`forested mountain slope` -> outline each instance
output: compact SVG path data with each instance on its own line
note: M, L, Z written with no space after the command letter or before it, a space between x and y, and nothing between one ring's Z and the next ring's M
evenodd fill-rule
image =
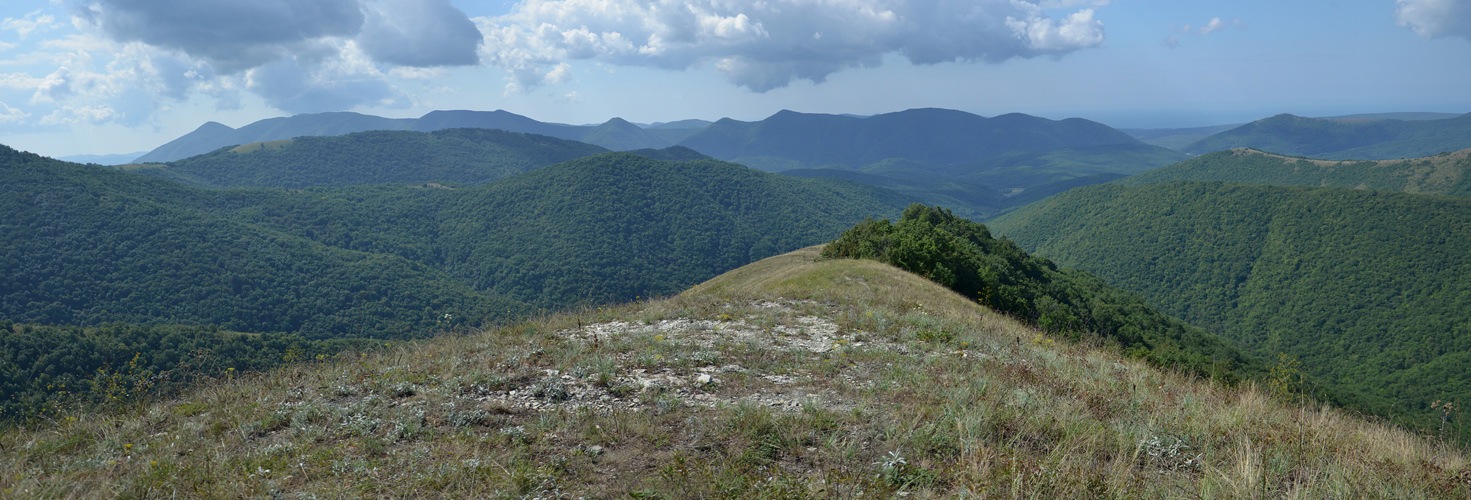
M548 308L671 293L752 260L823 241L862 218L896 213L905 202L892 193L852 183L787 178L713 160L673 162L627 153L590 156L489 184L453 189L433 184L297 189L206 190L98 167L76 165L6 150L4 173L5 252L2 319L49 324L95 324L106 322L217 324L238 331L302 331L314 336L400 336L422 331L448 313L471 323L521 310L520 300Z
M215 324L231 330L257 332L298 332L310 337L399 337L423 335L450 314L473 323L524 311L517 302L478 292L431 267L398 256L325 246L309 239L242 222L208 208L215 196L209 192L98 167L65 163L0 147L0 241L0 319L31 323L91 325L109 322Z
M633 153L604 153L555 165L487 184L452 189L393 186L311 190L264 197L253 191L227 196L227 207L240 218L339 247L400 255L444 270L475 288L515 297L549 308L573 303L614 301L674 292L727 270L766 256L824 241L862 218L896 214L908 200L885 190L837 180L788 178L714 160L664 161Z
M1451 151L1471 148L1471 113L1452 118L1433 120L1343 119L1308 118L1285 114L1263 119L1207 137L1185 147L1183 151L1194 155L1235 148L1246 147L1290 155L1330 159L1376 160L1423 157Z
M881 261L930 279L988 307L1058 335L1075 340L1093 336L1161 366L1193 372L1231 383L1247 375L1260 375L1261 365L1210 333L1151 308L1132 293L1113 287L1084 270L1060 268L1047 259L1027 254L1009 240L993 238L986 226L957 217L945 209L915 204L906 209L899 221L871 220L858 225L824 248L824 258L863 258Z
M161 165L136 166L131 169L142 174L175 180L200 187L269 187L294 188L363 185L368 184L437 182L475 184L491 181L571 159L607 151L594 145L546 136L493 129L447 129L434 132L390 131L360 132L338 136L305 137L226 148Z
M1426 416L1431 401L1471 401L1471 309L1471 240L1471 199L1352 189L1254 186L1213 182L1172 182L1140 186L1104 185L1075 189L989 221L997 231L1059 264L1083 268L1141 296L1166 311L1232 339L1253 353L1270 357L1282 352L1301 360L1302 369L1333 385L1361 392L1364 406L1381 413L1410 412Z
M1248 148L1238 148L1208 154L1182 162L1128 177L1119 182L1129 185L1139 185L1181 180L1223 181L1250 184L1339 187L1401 191L1413 193L1465 197L1471 197L1471 148L1429 157L1394 160L1366 161L1338 161L1286 156Z

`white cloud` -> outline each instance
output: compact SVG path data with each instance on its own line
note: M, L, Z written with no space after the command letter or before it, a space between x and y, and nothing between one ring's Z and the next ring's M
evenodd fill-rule
M1213 34L1233 27L1245 30L1247 26L1238 18L1234 18L1230 21L1226 21L1219 17L1213 17L1202 26L1196 27L1190 24L1184 24L1175 29L1175 33L1168 36L1163 40L1163 44L1172 48L1178 47L1183 40L1179 36L1186 35L1199 35L1201 36Z
M1082 6L1091 6L1096 7L1109 5L1110 0L1043 0L1037 4L1044 9L1064 9Z
M69 125L81 123L102 123L115 118L116 114L111 107L104 105L74 107L69 105L63 105L48 115L40 119L39 124L44 126L51 125Z
M244 88L265 99L272 107L293 113L307 113L343 110L359 105L390 107L405 107L412 102L408 96L387 82L384 75L373 64L370 57L352 41L343 41L328 57L310 56L281 60L248 70L244 78Z
M0 102L0 124L21 124L28 120L31 115L19 109L10 106L4 102Z
M1200 28L1200 34L1209 34L1221 30L1228 25L1218 17L1214 17L1206 25Z
M412 99L390 83L390 78L427 78L437 74L434 67L477 65L484 38L467 16L446 0L62 0L70 7L74 25L83 33L52 43L54 49L114 54L121 47L135 47L131 54L116 55L118 63L108 66L106 79L130 80L133 88L159 99L186 100L194 91L214 98L222 109L240 106L240 92L257 94L273 107L291 112L342 110L358 106L400 106ZM58 95L73 78L65 78L44 95ZM116 107L124 116L144 107Z
M1409 27L1422 37L1430 38L1448 36L1456 36L1471 40L1471 2L1463 0L1397 0L1396 19L1400 26Z
M591 60L606 64L644 66L678 70L711 65L733 83L758 92L786 86L798 78L821 83L830 74L850 68L878 65L885 54L897 54L918 65L951 62L999 62L1014 58L1064 54L1103 43L1104 29L1088 8L1055 20L1043 9L1108 3L1104 1L1070 0L1036 3L1019 0L820 0L525 0L506 16L475 19L485 37L481 60L511 73L507 91L522 91L557 80L568 60Z
M364 0L365 23L355 39L374 60L390 64L413 67L428 67L474 65L479 63L477 50L484 37L464 13L450 4L448 0L422 0L415 2L400 0Z
M39 10L31 12L22 18L6 18L0 22L0 30L5 30L14 31L21 40L28 38L31 33L40 31L42 32L52 30L59 26L53 15L45 14Z

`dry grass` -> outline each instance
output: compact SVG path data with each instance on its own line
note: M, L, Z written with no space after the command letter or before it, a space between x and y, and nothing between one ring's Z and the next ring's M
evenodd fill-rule
M815 261L816 249L806 249L746 266L670 299L560 315L466 337L444 338L343 361L301 365L220 382L176 400L140 407L130 415L79 414L39 429L0 435L0 497L178 497L634 497L639 498L966 497L1465 498L1471 471L1460 452L1325 408L1281 403L1255 387L1230 388L1156 369L1096 347L1055 341L917 277L871 261Z

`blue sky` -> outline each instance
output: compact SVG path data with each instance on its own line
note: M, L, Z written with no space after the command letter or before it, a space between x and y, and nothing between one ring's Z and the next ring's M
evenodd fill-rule
M238 127L256 120L298 113L347 110L392 117L415 117L436 109L506 110L548 122L596 123L615 116L642 123L690 118L757 120L783 109L809 112L871 114L921 107L946 107L991 116L1015 111L1053 118L1084 117L1119 127L1176 127L1241 122L1285 112L1309 116L1398 111L1471 112L1471 0L708 0L674 1L626 0L5 0L0 6L0 143L51 156L147 151L212 120Z

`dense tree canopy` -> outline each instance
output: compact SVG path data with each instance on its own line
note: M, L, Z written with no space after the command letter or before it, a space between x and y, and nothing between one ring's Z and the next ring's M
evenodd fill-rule
M1370 190L1237 185L1215 182L1172 182L1142 186L1103 185L1073 190L994 220L992 225L1022 245L1066 265L1081 267L1140 295L1163 310L1225 336L1254 353L1270 357L1282 352L1300 359L1302 368L1327 387L1347 389L1357 405L1382 414L1422 412L1435 400L1471 401L1471 366L1465 353L1471 351L1471 274L1471 200Z
M897 223L869 220L851 229L824 249L824 257L867 258L882 261L928 278L999 311L1073 338L1092 333L1119 345L1129 352L1160 364L1233 380L1258 368L1239 351L1202 330L1154 310L1131 293L1112 287L1088 272L1059 268L1046 259L1028 255L1009 240L993 238L986 226L962 219L941 208L911 205Z

